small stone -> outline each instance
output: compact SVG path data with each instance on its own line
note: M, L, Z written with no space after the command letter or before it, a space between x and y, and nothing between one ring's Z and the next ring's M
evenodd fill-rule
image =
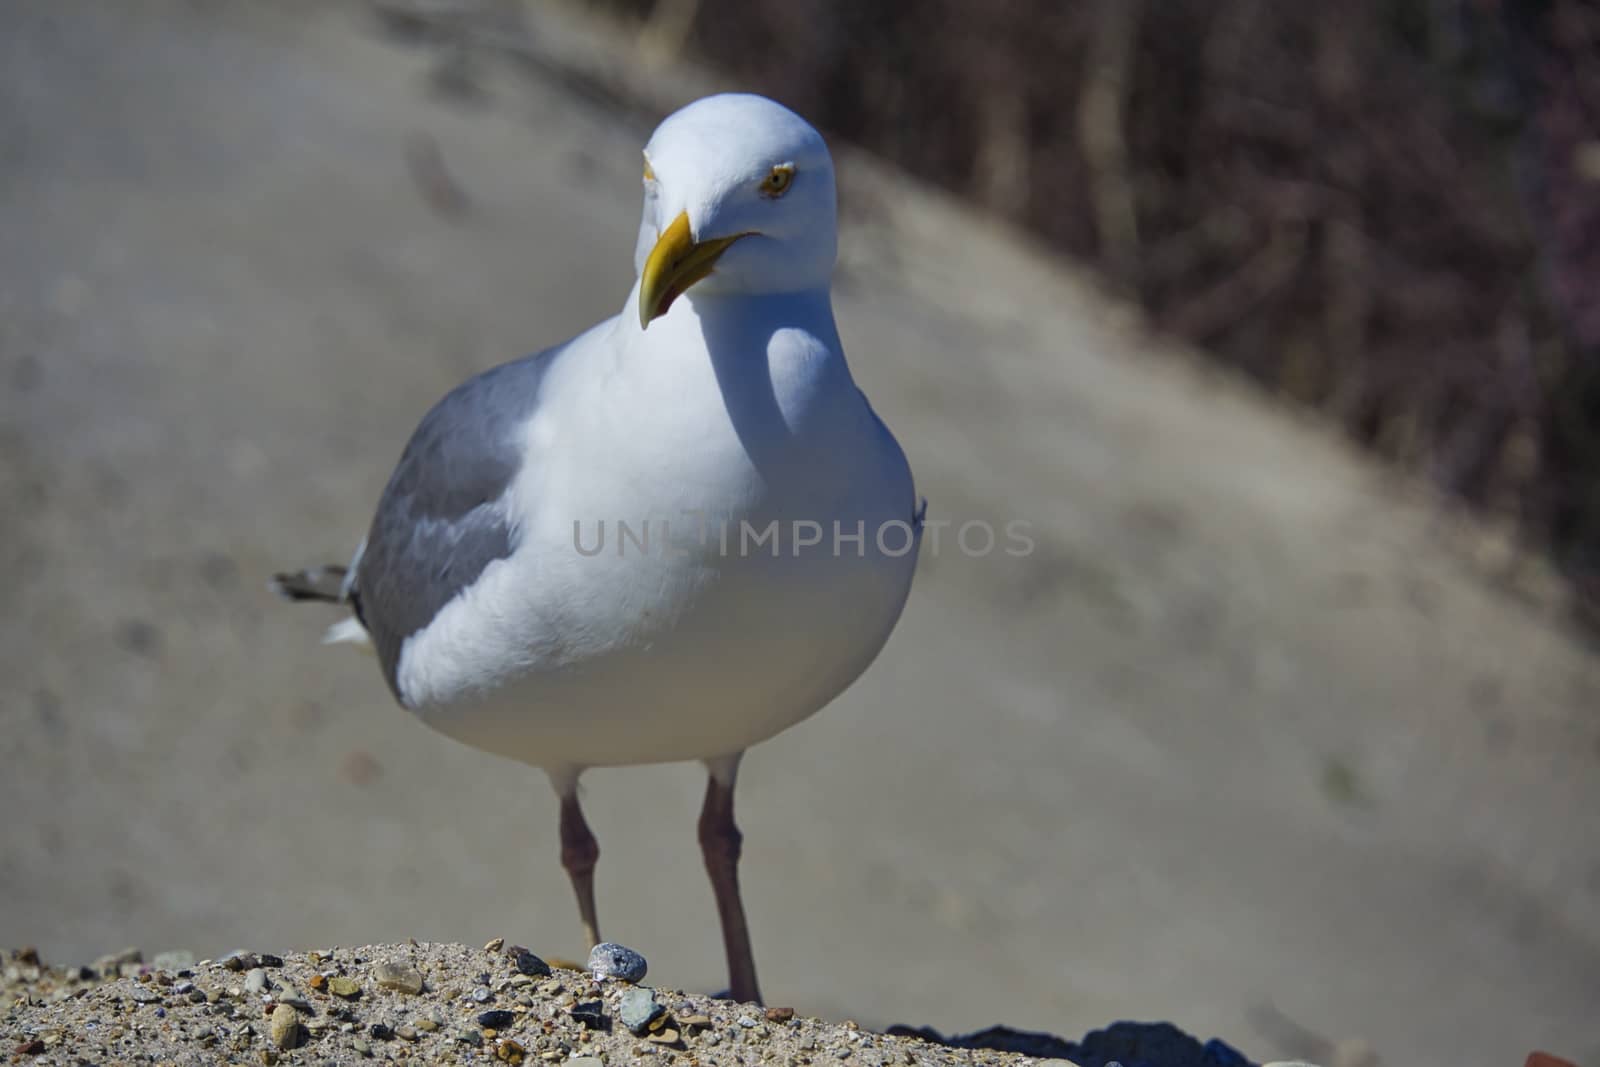
M394 1030L389 1026L380 1022L374 1022L369 1028L368 1032L371 1037L377 1040L392 1040L396 1036Z
M544 960L532 953L524 950L515 955L514 966L520 975L536 977L551 975L551 968Z
M187 998L191 1004L199 1004L208 1002L213 994L209 994L197 989L193 989L187 994Z
M472 1029L463 1029L457 1036L456 1041L480 1048L484 1041L482 1035L478 1030Z
M322 992L326 991L328 980L326 976L322 974L313 974L310 978L308 984L310 989L315 992Z
M269 1032L272 1043L278 1048L286 1050L294 1048L300 1043L301 1029L297 1013L293 1007L280 1003L273 1010L269 1018Z
M792 1007L770 1007L765 1010L765 1015L768 1021L776 1023L786 1023L794 1018L795 1012Z
M501 1009L492 1009L479 1013L476 1017L476 1021L480 1026L491 1029L502 1030L510 1028L515 1023L515 1016L512 1012Z
M439 1022L430 1018L420 1018L413 1021L412 1025L417 1030L430 1033L435 1032L440 1028Z
M378 964L374 971L374 978L379 987L415 995L421 993L424 983L422 975L416 968L404 963L387 962Z
M713 1024L713 1020L708 1016L696 1014L692 1015L681 1016L679 1019L680 1024L686 1028L710 1028Z
M504 947L504 937L496 937L491 939L484 945L483 950L486 952L498 952Z
M418 1032L412 1027L408 1025L402 1025L394 1030L395 1036L407 1042L416 1042L419 1038Z
M265 968L282 968L284 965L284 960L278 956L266 953L257 955L258 965Z
M227 970L235 972L243 972L262 965L259 960L253 953L240 952L229 955L221 963Z
M495 1051L496 1058L504 1062L515 1064L521 1064L526 1054L524 1046L513 1040L507 1039L499 1043Z
M14 1046L13 1052L15 1056L38 1055L43 1053L47 1050L44 1041L38 1037Z
M157 1003L162 999L159 992L144 985L135 985L129 994L134 1001L145 1004Z
M267 976L264 969L257 967L248 971L243 983L243 989L248 994L257 995L265 992L267 985Z
M655 1044L672 1046L679 1043L681 1036L679 1031L669 1026L647 1034L645 1039Z
M344 976L336 976L328 980L327 984L329 992L344 999L358 999L362 992L360 984L354 979Z
M752 1029L758 1025L757 1021L753 1016L747 1015L740 1015L737 1020L738 1025L746 1029Z
M647 972L647 962L639 953L615 943L600 943L593 948L588 959L588 969L597 981L609 978L636 983L643 980Z
M371 1058L372 1053L369 1045L361 1039L357 1038L351 1041L351 1048L359 1055L364 1058Z
M609 1021L605 1015L603 1001L590 1001L576 1004L571 1008L571 1016L588 1030L602 1030L607 1029Z
M617 1014L620 1021L635 1035L642 1035L649 1027L650 1023L665 1013L665 1007L657 1001L654 991L646 987L633 986L622 991Z
M471 997L474 1001L480 1004L488 1003L493 997L493 992L486 986L476 986L472 992Z

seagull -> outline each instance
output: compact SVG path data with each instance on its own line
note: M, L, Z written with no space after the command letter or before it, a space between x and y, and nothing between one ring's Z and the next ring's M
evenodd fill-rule
M887 641L909 594L925 516L903 450L854 382L841 345L829 296L838 245L834 167L822 136L794 112L760 95L724 94L700 99L665 119L644 148L644 198L633 285L621 312L562 344L484 372L449 392L421 419L382 494L369 530L350 564L277 575L273 587L288 598L346 604L353 615L330 629L327 640L369 643L396 701L442 735L544 770L558 795L561 851L590 948L601 941L593 892L598 846L581 809L577 782L587 768L695 760L709 772L697 833L716 902L734 1000L761 1002L737 872L742 838L734 818L734 786L743 751L818 712L863 673Z

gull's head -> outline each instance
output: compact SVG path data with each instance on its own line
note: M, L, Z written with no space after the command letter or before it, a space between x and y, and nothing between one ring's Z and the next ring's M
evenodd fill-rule
M762 96L726 93L702 99L669 116L655 131L644 151L644 210L635 262L640 282L639 316L643 327L666 312L674 301L693 286L697 292L775 293L827 288L837 252L836 199L832 161L821 135L794 112Z

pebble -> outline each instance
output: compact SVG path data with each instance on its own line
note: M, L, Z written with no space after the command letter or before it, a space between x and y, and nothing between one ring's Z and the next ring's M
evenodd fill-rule
M402 1025L394 1030L395 1036L407 1042L415 1042L420 1039L418 1032L412 1027L408 1025Z
M393 990L415 995L421 994L424 983L422 975L416 968L404 963L386 962L378 964L373 973L377 985L381 988Z
M518 1042L508 1039L499 1043L495 1051L496 1058L504 1062L515 1064L521 1064L526 1054L525 1048Z
M795 1012L792 1007L770 1007L765 1010L765 1015L768 1021L778 1023L786 1023L794 1018Z
M498 952L504 947L504 937L496 937L489 940L483 947L484 952Z
M620 1021L633 1033L637 1035L643 1034L648 1028L649 1024L665 1012L665 1007L657 1001L654 991L646 987L633 986L624 990L621 996L617 1014Z
M369 1028L369 1035L376 1040L391 1040L396 1036L394 1030L389 1026L380 1022L374 1022Z
M603 1030L607 1023L603 1003L599 1000L575 1004L570 1011L573 1018L589 1030Z
M648 966L643 956L629 948L613 943L601 943L592 948L588 961L588 968L597 981L609 978L635 983L644 980Z
M483 1038L481 1032L475 1029L463 1029L457 1036L457 1041L463 1043L476 1047L480 1047L483 1043Z
M280 1049L292 1049L298 1045L300 1037L300 1026L297 1011L287 1004L278 1004L269 1017L269 1033L273 1044Z
M135 985L130 994L131 998L138 1003L158 1003L161 999L160 993L143 985Z
M328 980L328 990L334 995L346 999L358 999L362 992L360 984L354 979L344 976L336 976Z
M516 1016L511 1012L501 1009L492 1009L480 1013L476 1016L476 1020L480 1026L491 1029L502 1030L510 1028L514 1024Z
M420 1018L412 1021L412 1026L416 1029L423 1032L436 1032L440 1027L439 1021L430 1018Z
M551 974L551 968L544 960L532 953L525 950L517 953L514 963L516 969L520 975L538 977L546 976Z
M487 1003L493 998L492 990L485 986L476 986L471 995L471 999L480 1004Z
M243 990L249 994L260 994L266 991L267 985L267 976L264 969L257 967L248 971L243 983Z

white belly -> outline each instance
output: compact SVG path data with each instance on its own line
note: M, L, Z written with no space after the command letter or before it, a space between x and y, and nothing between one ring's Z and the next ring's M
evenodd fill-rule
M397 673L401 696L429 725L468 744L551 770L706 758L739 752L815 713L859 676L886 642L908 594L920 531L913 528L914 489L901 451L856 394L845 376L850 394L832 398L833 415L799 432L759 441L716 403L695 409L696 383L679 381L681 407L648 426L615 426L593 415L582 426L557 418L530 427L538 452L563 460L531 466L518 493L539 505L527 512L516 552L486 568L479 580L404 644ZM755 541L776 520L776 541ZM552 410L579 412L581 403ZM797 544L820 534L819 545Z

